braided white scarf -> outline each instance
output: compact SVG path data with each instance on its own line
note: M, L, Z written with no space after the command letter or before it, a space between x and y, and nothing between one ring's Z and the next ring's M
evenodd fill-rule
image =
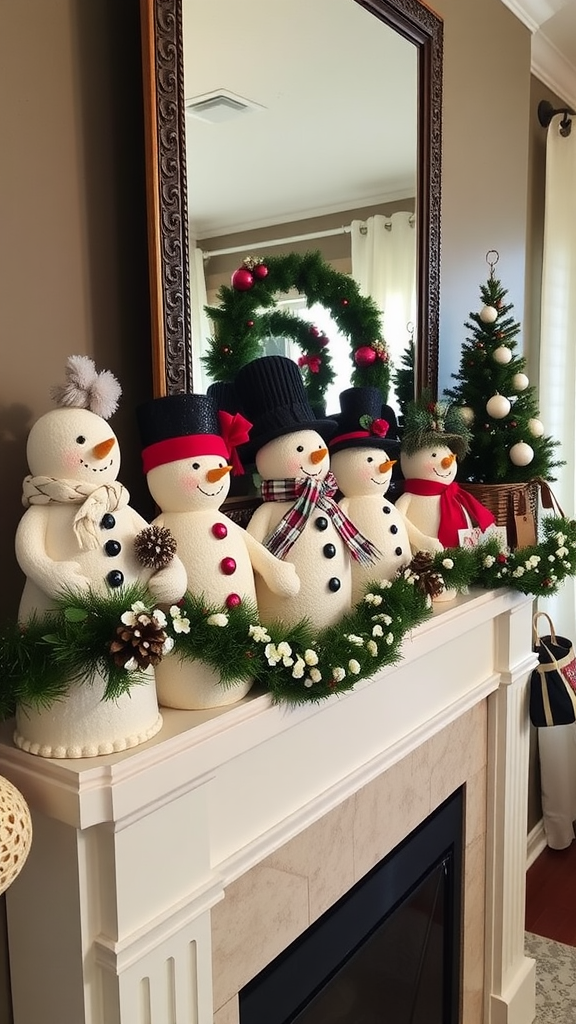
M125 507L129 501L129 493L119 481L93 486L86 482L60 480L45 476L27 476L23 483L22 505L27 508L32 505L45 505L55 503L82 503L73 521L74 533L81 549L96 549L99 545L99 525L103 515Z

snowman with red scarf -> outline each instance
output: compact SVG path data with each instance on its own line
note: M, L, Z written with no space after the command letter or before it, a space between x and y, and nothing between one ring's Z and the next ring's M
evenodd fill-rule
M351 607L351 563L373 564L380 555L379 550L354 525L334 499L338 485L330 469L328 441L337 428L336 420L316 418L308 402L301 375L296 363L284 356L264 356L243 366L236 376L236 390L244 410L254 424L249 445L243 454L244 460L253 458L260 478L263 503L255 510L246 530L278 557L293 565L301 583L298 597L283 597L273 593L263 579L257 579L258 609L264 624L280 619L291 626L306 617L318 629L337 623Z
M469 450L470 434L457 407L439 402L430 401L425 397L407 406L400 455L401 468L405 479L402 495L397 499L396 506L423 534L437 538L445 548L459 546L459 531L478 525L483 532L495 522L494 514L455 481L459 462Z

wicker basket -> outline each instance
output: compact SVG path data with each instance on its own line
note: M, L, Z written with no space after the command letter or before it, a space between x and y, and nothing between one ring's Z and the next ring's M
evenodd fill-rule
M514 516L527 512L532 514L536 525L538 520L538 500L539 486L536 480L525 483L497 484L459 484L462 488L470 493L493 513L496 521L496 525L506 527L510 547L516 547L516 539L513 527Z

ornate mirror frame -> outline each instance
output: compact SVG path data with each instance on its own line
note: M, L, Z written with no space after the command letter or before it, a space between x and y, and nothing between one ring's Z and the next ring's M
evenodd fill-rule
M181 0L140 0L141 10L145 107L149 247L152 326L152 362L154 394L158 396L193 390L190 305L187 194ZM443 20L418 0L353 0L412 42L418 49L418 163L416 209L417 219L417 318L415 383L417 394L426 386L437 394L440 270L441 154Z

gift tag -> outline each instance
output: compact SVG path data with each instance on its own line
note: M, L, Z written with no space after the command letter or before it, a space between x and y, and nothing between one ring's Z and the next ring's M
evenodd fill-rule
M531 512L523 512L514 516L515 529L516 533L516 547L519 548L535 545L537 541L536 533L536 529L534 517Z

